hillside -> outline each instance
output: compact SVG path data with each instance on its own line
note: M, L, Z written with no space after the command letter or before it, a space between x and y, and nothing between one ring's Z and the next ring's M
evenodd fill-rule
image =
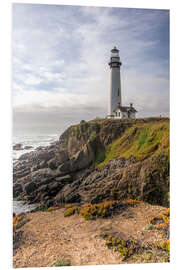
M86 265L132 263L155 262L169 262L169 256L169 198L169 118L148 118L146 119L122 120L101 120L87 122L83 121L79 124L70 127L62 134L57 142L48 147L22 155L14 168L13 181L13 194L15 199L22 200L28 203L39 203L38 207L31 213L14 217L13 223L14 227L14 267L30 267L76 265Z
M75 202L90 203L94 203L110 199L140 199L149 202L167 206L169 199L169 118L148 118L146 119L112 120L100 120L80 123L67 129L60 137L57 143L48 147L44 150L36 151L21 156L19 164L14 169L14 196L30 202L41 202L48 206L61 203L71 203Z

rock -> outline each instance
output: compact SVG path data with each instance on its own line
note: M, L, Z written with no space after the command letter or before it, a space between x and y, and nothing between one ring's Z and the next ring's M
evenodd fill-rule
M51 145L55 145L59 142L58 141L54 141L49 144Z
M45 150L45 147L44 146L40 146L35 149L36 151Z
M151 158L150 158L142 162L138 162L124 166L124 162L122 167L118 166L118 160L112 161L104 168L100 171L93 170L90 174L63 187L56 197L57 202L63 201L67 203L71 202L92 203L96 203L105 200L115 200L113 199L123 200L129 198L133 199L142 198L148 202L152 202L152 200L156 200L156 203L162 203L169 189L169 185L167 181L165 183L163 178L160 174L156 169L156 165ZM115 168L111 165L115 163L117 167Z
M22 145L23 144L17 143L19 144L15 144L13 147L13 150L20 151L18 150L23 150Z
M17 183L18 184L13 185L13 196L14 198L18 196L19 196L19 194L23 192L23 190L22 185Z
M63 203L67 203L80 202L81 200L81 198L78 191L78 188L80 184L80 181L78 180L74 182L75 183L65 185L63 189L61 189L59 193L58 192L55 198L54 197L55 203L56 204Z
M37 186L34 182L30 182L30 183L25 184L24 189L27 194L29 194L33 192L37 187Z
M88 142L81 151L80 151L69 160L66 162L65 162L58 167L59 171L65 173L71 172L75 172L86 168L92 163L95 157L95 154L93 148L93 144L92 142Z
M66 183L66 184L71 182L72 181L72 177L69 175L63 175L65 176L56 177L55 179L57 182Z
M34 148L31 146L25 146L24 149L26 150Z
M21 156L13 169L13 194L20 194L21 197L31 202L50 202L48 204L60 202L80 202L85 203L98 202L105 200L119 199L120 200L128 198L134 199L141 198L146 201L156 203L165 203L168 197L169 183L168 161L165 160L165 166L160 162L164 160L163 155L157 163L153 157L153 153L138 163L132 155L130 158L116 158L107 163L103 169L96 169L97 159L98 155L104 153L111 143L125 134L126 130L132 127L132 132L126 134L124 141L126 148L141 130L136 127L136 122L143 126L150 120L142 119L135 120L124 120L120 121L114 120L102 120L86 122L70 127L60 136L59 141L54 143L47 147L39 147L38 150L32 151ZM152 119L150 123L155 125L159 121Z
M56 153L55 157L57 164L61 164L69 160L68 154L67 151L63 150L59 150L58 153Z
M58 168L58 164L56 159L54 158L50 160L49 160L47 164L47 165L50 169L55 170Z

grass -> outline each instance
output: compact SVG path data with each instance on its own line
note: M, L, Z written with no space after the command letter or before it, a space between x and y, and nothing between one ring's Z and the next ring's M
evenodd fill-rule
M60 259L59 259L51 264L50 267L60 267L67 266L71 266L71 262L69 260L62 258Z
M133 156L137 161L143 160L155 154L157 155L163 154L168 156L169 152L169 122L159 122L155 123L149 122L151 123L138 123L127 129L122 136L117 139L113 143L106 147L105 151L97 154L97 156L95 164L100 168L104 167L109 161L116 158L120 158L124 157L124 158L128 159Z

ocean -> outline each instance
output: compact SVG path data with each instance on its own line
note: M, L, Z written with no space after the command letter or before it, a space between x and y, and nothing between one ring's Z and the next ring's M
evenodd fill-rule
M37 134L39 135L23 135L13 136L13 146L16 144L22 144L22 148L24 148L26 146L32 146L32 148L30 149L17 150L13 150L13 163L23 154L33 151L38 147L41 146L47 146L51 144L53 142L58 140L59 138L59 134L55 134L43 135Z
M13 146L20 143L22 146L23 149L26 146L32 146L32 148L30 149L17 150L13 150L13 164L15 164L19 157L23 154L33 151L35 151L36 148L40 146L47 146L56 141L59 139L59 134L53 134L45 135L40 134L36 135L24 135L14 136L13 139ZM21 213L29 212L37 206L37 204L30 204L32 205L25 204L21 201L13 201L13 212L17 215Z

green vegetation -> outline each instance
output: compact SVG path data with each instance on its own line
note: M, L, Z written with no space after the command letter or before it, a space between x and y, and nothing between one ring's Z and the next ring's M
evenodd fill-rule
M50 267L60 267L67 266L71 266L71 262L69 260L62 258L63 259L59 259L51 264Z
M98 152L96 156L96 159L94 165L96 166L104 161L106 157L105 151L100 151L102 152Z
M118 252L119 252L122 257L123 260L125 260L135 253L141 247L139 242L134 240L129 240L121 239L117 237L112 236L105 233L106 234L101 233L100 236L101 237L105 239L107 239L106 240L105 244L109 247L107 248L111 248Z
M128 159L133 156L137 160L135 161L143 160L153 155L157 156L157 160L161 156L162 168L169 158L169 123L166 121L160 122L155 123L151 122L147 123L138 123L126 129L122 136L115 140L112 144L108 145L103 153L101 152L97 154L96 162L95 162L98 166L98 168L103 168L111 159L126 157L124 158ZM169 168L165 167L164 172ZM162 161L162 156L164 160L164 164Z
M60 209L60 206L52 206L48 208L47 209L48 212L54 211Z
M148 263L157 262L169 262L169 258L170 244L169 240L158 241L150 242L145 242L143 243L134 239L127 239L129 240L122 239L117 236L115 237L112 235L105 232L102 232L100 235L101 238L105 239L105 243L107 247L112 249L120 253L122 260L127 260L131 257L133 259L134 259L139 262L139 261Z
M113 200L115 201L106 201L101 203L95 204L83 205L81 211L80 209L80 214L85 218L83 219L89 220L96 219L94 218L100 217L102 218L110 216L113 212L118 206L119 205L119 201Z
M89 125L86 121L85 123L81 123L71 127L70 131L73 133L71 134L75 136L77 140L82 140L87 141L88 139L92 140L96 137L97 133L95 127L94 129L95 125Z
M133 206L139 203L140 203L140 201L128 199L121 202L117 200L105 201L100 203L94 204L90 204L79 206L74 206L73 204L65 205L66 210L65 211L64 215L65 217L73 215L76 213L81 214L85 220L92 220L98 218L103 218L111 216L111 215L116 213L118 209L124 209L124 208L129 206Z
M80 211L80 207L78 206L72 206L74 207L67 208L67 209L64 214L64 217L70 216L76 214L74 213L79 213Z
M154 230L158 231L160 240L168 241L170 232L169 226L170 220L170 210L168 207L166 210L159 214L159 216L155 216L151 217L144 229L147 230ZM164 242L166 243L160 243L160 247L162 247L167 248L167 252L169 247L169 242Z
M142 262L150 263L157 262L169 262L170 258L170 248L169 231L169 227L170 211L168 207L166 210L161 212L158 216L151 217L144 229L147 230L156 230L158 237L156 241L147 242L143 242L137 241L133 239L128 239L128 240L120 238L117 233L101 232L100 237L106 240L105 244L109 247L113 249L118 252L119 252L123 260L128 260L131 256L131 259L135 259L135 261ZM138 202L134 200L126 200L127 202L129 201L129 205L132 205Z
M36 208L30 211L31 212L45 211L47 210L47 207L42 201Z
M156 247L152 247L142 252L143 253L135 254L131 257L136 261L138 261L140 263L161 263L168 262L170 261L169 254L168 252L164 251L163 250Z
M70 204L66 204L65 203L64 208L68 208L67 209L72 207L77 205L74 203L68 203Z
M22 200L19 196L12 199L15 201L22 201Z

